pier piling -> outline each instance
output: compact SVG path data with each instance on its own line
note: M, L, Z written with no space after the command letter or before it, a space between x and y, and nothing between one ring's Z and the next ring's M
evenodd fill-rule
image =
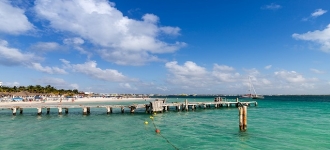
M47 114L50 114L50 108L47 108Z
M240 106L238 107L239 113L239 127L240 131L246 131L247 129L247 106L240 104L239 104Z
M20 108L20 114L23 114L23 108Z
M12 114L15 115L16 115L16 107L12 108Z
M38 110L37 114L40 115L42 114L42 108L40 106L38 109L37 107L37 112Z
M83 115L87 115L87 107L84 107L83 110Z
M62 113L62 108L60 107L58 107L58 114L61 115Z

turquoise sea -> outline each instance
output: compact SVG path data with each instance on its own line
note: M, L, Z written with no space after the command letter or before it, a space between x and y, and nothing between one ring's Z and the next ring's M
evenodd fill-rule
M15 117L10 110L0 110L0 123L1 127L0 134L0 150L27 149L45 149L50 150L83 149L87 150L102 149L144 149L142 150L163 149L236 149L240 150L244 149L286 149L290 150L317 149L330 149L330 96L267 96L262 100L257 100L259 106L255 107L253 105L248 108L248 126L246 132L240 132L238 125L238 109L234 107L229 108L225 107L217 109L213 108L207 109L198 109L194 111L182 112L178 112L171 110L165 113L157 113L152 121L149 114L144 113L144 109L130 115L129 110L122 115L119 110L114 110L113 114L106 114L106 110L99 108L91 109L91 114L86 116L82 115L82 109L70 109L68 114L58 115L55 109L48 115L44 113L40 116L36 116L37 109L24 109L23 115L17 114ZM213 101L214 97L186 97L182 98L168 98L169 102L184 101L186 98L189 101ZM154 132L156 128L160 130L160 134ZM148 103L141 100L139 103ZM125 102L129 104L138 102ZM146 120L148 124L144 123Z

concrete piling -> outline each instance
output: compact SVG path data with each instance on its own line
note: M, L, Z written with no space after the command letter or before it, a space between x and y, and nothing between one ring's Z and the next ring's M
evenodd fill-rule
M62 113L62 108L60 107L58 107L58 114L61 115Z

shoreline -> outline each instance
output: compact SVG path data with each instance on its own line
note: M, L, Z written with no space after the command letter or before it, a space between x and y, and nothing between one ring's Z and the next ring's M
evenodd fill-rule
M79 98L75 99L73 98L69 98L61 101L59 100L52 101L54 100L42 101L31 101L25 102L21 101L11 102L0 102L0 106L16 105L37 104L64 104L71 103L71 104L83 102L84 103L102 102L121 102L138 101L148 101L152 98L123 98L119 99L115 98ZM73 99L75 100L72 100Z

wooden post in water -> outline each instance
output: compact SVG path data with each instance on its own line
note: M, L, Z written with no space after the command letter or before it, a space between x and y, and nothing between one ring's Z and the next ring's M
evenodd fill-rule
M87 114L90 114L90 107L87 107Z
M65 108L65 114L68 114L69 108Z
M60 107L58 107L58 114L61 115L62 113L62 108Z
M107 110L107 114L110 114L111 113L111 109L110 108L112 107L107 106L106 108Z
M87 107L84 107L83 110L83 115L87 115Z
M121 107L121 113L124 113L124 107Z
M51 113L50 112L50 108L47 108L47 114Z
M135 111L135 106L130 106L130 113L134 113Z
M40 108L37 108L38 112L37 114L40 115L42 114L42 108L38 107Z
M185 109L187 112L189 108L188 107L188 101L189 100L185 99Z
M238 107L239 111L239 127L240 131L246 131L247 129L247 106L243 106L241 105Z
M20 114L23 114L23 108L20 108Z
M13 113L11 114L16 115L16 109L17 111L16 107L13 107L12 110Z

